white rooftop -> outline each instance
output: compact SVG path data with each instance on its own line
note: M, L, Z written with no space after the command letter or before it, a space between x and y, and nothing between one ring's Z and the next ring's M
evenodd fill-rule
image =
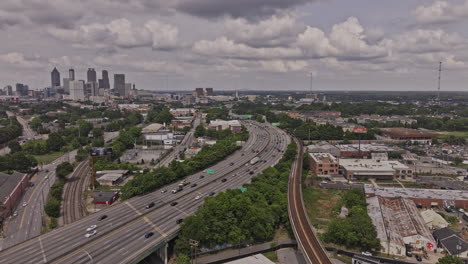
M409 198L428 199L454 200L468 200L468 191L460 190L453 190L431 189L403 188L391 187L375 187L371 184L364 184L365 194L374 194L378 196L390 198L395 197Z
M393 172L397 169L408 169L408 167L401 163L397 161L381 161L370 159L340 159L339 162L340 166L344 167L347 171L358 172L373 172L371 173Z

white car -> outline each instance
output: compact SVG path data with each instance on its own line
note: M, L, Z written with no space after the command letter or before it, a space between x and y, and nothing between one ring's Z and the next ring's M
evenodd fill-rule
M47 175L46 174L45 179L48 179L50 177Z
M27 206L27 202L23 202L22 206L24 207Z
M95 235L97 232L96 230L92 230L92 231L85 234L85 237L89 238Z
M368 256L372 256L372 253L371 253L367 251L363 252L362 251L362 255Z
M198 200L202 198L202 196L201 195L197 195L195 198L195 200Z
M13 214L13 217L16 217L17 216L17 212L16 210Z
M97 227L97 225L92 225L86 229L87 232L95 230Z

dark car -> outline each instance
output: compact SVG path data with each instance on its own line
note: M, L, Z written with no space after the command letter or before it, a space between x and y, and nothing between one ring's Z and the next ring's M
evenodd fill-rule
M176 223L179 224L183 222L183 219L181 218L179 219L178 220L177 218Z
M193 188L197 186L198 185L195 183L190 186Z
M153 236L155 234L153 232L149 232L144 235L145 238L149 238Z
M215 192L212 192L208 195L210 196L214 196L215 194Z
M226 179L225 178L220 181L225 182L228 180Z
M174 206L178 204L178 202L173 202L169 205Z
M148 204L144 207L147 209L152 208L155 204L156 203L152 202Z
M204 175L200 175L200 177L198 178L203 179L204 177Z
M235 164L232 162L231 161L230 166L233 166Z
M422 261L422 257L419 255L415 255L416 260L418 261Z
M242 153L241 156L244 156L246 154Z
M252 175L255 173L252 171L250 171L249 174Z
M108 216L107 215L103 215L99 217L98 220L99 221L106 219Z

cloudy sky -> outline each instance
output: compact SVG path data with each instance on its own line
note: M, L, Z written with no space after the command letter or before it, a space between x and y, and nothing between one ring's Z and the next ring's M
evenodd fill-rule
M104 0L0 0L0 86L22 82L35 89L50 86L50 72L55 65L64 78L69 67L75 68L77 78L84 79L86 68L93 67L99 72L106 68L110 74L125 73L127 81L135 83L138 88L156 90L169 89L190 90L196 87L213 87L219 90L302 90L309 89L310 74L313 74L313 90L436 90L438 62L443 62L442 90L468 90L468 0L435 1L431 0L394 0L390 1L362 0Z

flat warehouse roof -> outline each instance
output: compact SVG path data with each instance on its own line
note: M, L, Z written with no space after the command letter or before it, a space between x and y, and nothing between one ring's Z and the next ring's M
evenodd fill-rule
M460 190L453 190L431 189L403 188L389 187L375 187L371 184L364 184L365 194L374 194L378 196L390 198L395 197L409 198L424 199L430 199L453 200L468 200L468 191Z

